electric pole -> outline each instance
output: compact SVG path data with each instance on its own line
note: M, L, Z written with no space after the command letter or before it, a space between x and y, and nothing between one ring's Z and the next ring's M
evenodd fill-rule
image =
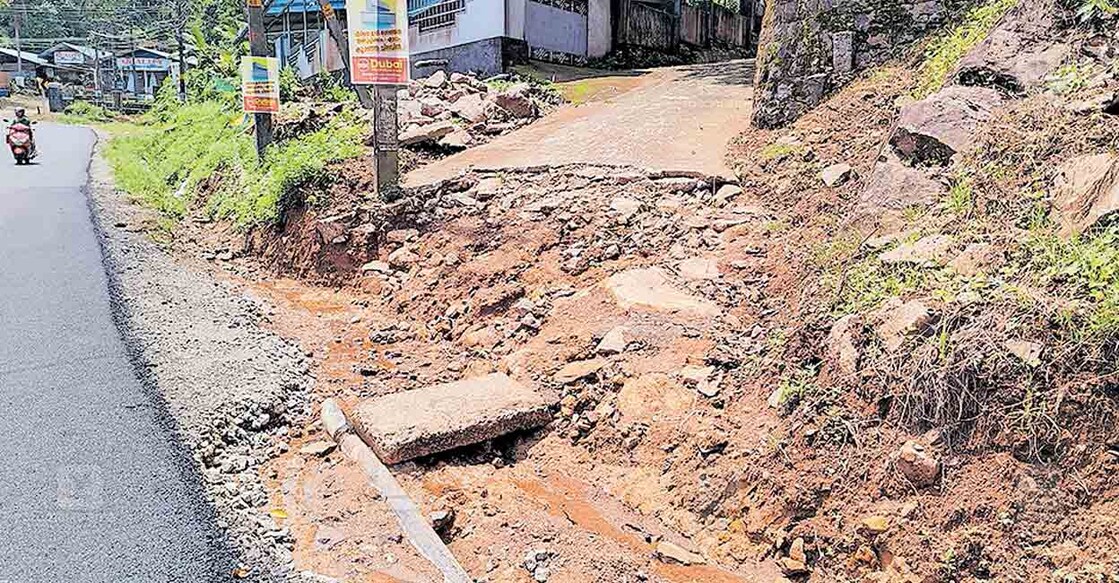
M17 6L13 6L13 20L14 26L15 44L17 56L17 73L22 74L23 68L21 32L21 12L24 5L21 4Z
M269 52L264 23L264 12L262 0L247 0L247 4L249 31L250 55L257 57L269 57ZM271 113L254 113L255 136L258 155L263 159L265 149L273 141L272 118Z
M186 92L185 75L186 69L184 35L184 30L186 23L183 7L186 0L176 0L176 16L177 20L176 29L176 33L178 48L179 71L178 88L178 95L180 103L186 103Z

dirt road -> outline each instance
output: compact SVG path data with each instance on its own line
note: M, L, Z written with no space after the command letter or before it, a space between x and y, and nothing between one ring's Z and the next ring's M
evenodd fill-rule
M656 69L644 74L637 87L613 99L576 106L568 106L522 130L502 137L490 143L417 169L405 177L408 186L421 185L450 177L467 168L486 169L516 168L577 163L631 166L653 170L695 172L729 179L734 177L724 159L728 142L748 127L752 88L753 60Z

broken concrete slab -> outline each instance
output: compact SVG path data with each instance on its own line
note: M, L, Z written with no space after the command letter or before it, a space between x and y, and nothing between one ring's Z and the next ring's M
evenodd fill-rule
M977 87L950 86L926 98L903 107L897 127L889 142L898 156L912 164L944 166L949 164L953 156L966 150L974 144L974 134L979 125L989 119L994 109L1004 101L1002 95L993 89Z
M1119 156L1110 152L1073 158L1060 166L1054 184L1052 195L1060 229L1060 235L1067 238L1089 230L1108 216L1119 211Z
M721 311L719 307L710 301L685 293L673 287L666 272L662 268L651 268L630 270L614 274L604 284L623 308L636 307L644 307L669 312L708 317L718 315Z
M399 134L399 140L401 145L412 145L429 142L434 142L455 131L456 127L454 123L450 121L442 121L424 125L414 125L407 128Z
M551 418L552 401L500 372L488 375L384 396L365 401L355 408L350 418L355 430L385 464L393 464L489 440L512 432L536 428L547 424Z

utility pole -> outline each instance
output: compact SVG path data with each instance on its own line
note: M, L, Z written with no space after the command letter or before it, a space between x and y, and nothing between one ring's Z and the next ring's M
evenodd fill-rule
M247 0L247 4L249 31L250 55L258 57L268 57L269 53L264 23L264 10L262 0ZM268 113L254 113L254 121L257 153L262 160L265 150L273 141L272 115Z
M187 0L176 0L176 33L178 48L179 74L178 77L178 96L180 103L185 103L187 98L186 91L185 77L186 67L185 54L184 31L186 23L184 12L184 4Z
M374 157L378 192L384 201L392 201L400 197L399 171L399 133L397 111L397 95L398 87L394 85L378 85L374 87L375 95L374 124Z
M23 6L22 2L19 6L13 6L13 20L14 26L15 44L17 55L17 73L22 74L23 68L21 32L21 13Z

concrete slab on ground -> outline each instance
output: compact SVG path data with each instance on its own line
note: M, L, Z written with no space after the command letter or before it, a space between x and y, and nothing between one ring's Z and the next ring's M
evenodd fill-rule
M478 443L513 432L542 426L550 422L552 402L533 390L500 373L374 398L359 404L350 417L357 432L385 464L393 464Z
M735 177L725 159L729 141L749 127L752 98L753 59L728 62L653 69L640 77L636 87L611 99L576 106L569 105L527 127L480 146L413 170L403 178L406 186L416 187L451 178L466 169L491 170L584 163L635 167L655 171L696 173L729 180Z

